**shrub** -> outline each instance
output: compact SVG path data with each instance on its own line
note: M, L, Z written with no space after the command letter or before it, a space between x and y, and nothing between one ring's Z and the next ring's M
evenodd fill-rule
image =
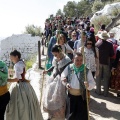
M31 66L35 63L36 59L36 55L33 55L35 56L31 56L28 60L25 61L26 66L26 70L28 70L28 69L33 67Z
M100 10L104 7L104 5L101 1L95 0L95 3L94 1L92 9L93 13L94 13Z

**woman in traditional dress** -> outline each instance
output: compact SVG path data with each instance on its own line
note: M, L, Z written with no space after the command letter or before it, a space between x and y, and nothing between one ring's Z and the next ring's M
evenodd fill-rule
M6 109L5 120L43 120L42 115L40 109L39 103L36 95L33 89L28 80L25 80L25 65L23 61L21 59L21 53L16 50L14 50L14 51L10 53L10 57L11 61L15 64L14 67L15 74L13 78L14 79L8 79L8 82L14 82L10 87L9 92L10 90L10 100L8 105Z
M116 90L117 94L117 97L120 97L120 47L118 47L116 55L116 58L113 64L112 72L111 81L111 88Z
M48 81L47 79L47 85L45 91L43 103L43 107L45 111L49 113L49 117L53 120L64 120L65 118L65 112L66 102L65 98L66 100L65 86L62 84L61 79L61 75L62 71L66 68L67 65L71 63L71 61L69 57L62 52L62 47L59 45L55 45L55 47L54 45L52 49L52 53L54 56L53 62L52 64L53 66L48 70L44 71L44 74L48 72L53 71L51 76L50 77Z

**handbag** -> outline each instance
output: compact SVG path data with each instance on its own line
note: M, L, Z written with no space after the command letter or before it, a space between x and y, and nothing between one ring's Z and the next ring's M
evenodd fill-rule
M48 70L52 65L51 61L49 60L51 59L48 59L46 65L46 69ZM46 73L50 76L51 74L51 72Z

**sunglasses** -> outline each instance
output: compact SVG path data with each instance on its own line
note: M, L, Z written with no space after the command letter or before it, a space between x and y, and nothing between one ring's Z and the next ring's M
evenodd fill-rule
M92 45L92 43L87 43L87 45Z
M76 37L76 35L71 35L74 37Z

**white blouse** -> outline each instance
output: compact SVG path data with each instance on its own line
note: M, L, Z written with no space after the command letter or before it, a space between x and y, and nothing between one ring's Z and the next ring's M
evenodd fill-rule
M67 44L62 45L62 49L65 54L66 54L67 51L69 51L73 52L72 48L66 43Z
M21 73L22 74L25 67L25 63L24 65L23 61L21 61L17 62L14 66L14 70L15 74L14 73L14 78L21 79L22 79Z
M80 89L80 85L78 84L80 84L76 75L77 74L72 73L72 81L71 79L70 84L71 88L78 89ZM89 69L87 76L87 81L89 85L88 90L92 90L95 86L95 82L91 72ZM61 75L61 80L65 80L63 79L66 78L68 75L68 68L67 66ZM78 75L79 77L79 72Z

